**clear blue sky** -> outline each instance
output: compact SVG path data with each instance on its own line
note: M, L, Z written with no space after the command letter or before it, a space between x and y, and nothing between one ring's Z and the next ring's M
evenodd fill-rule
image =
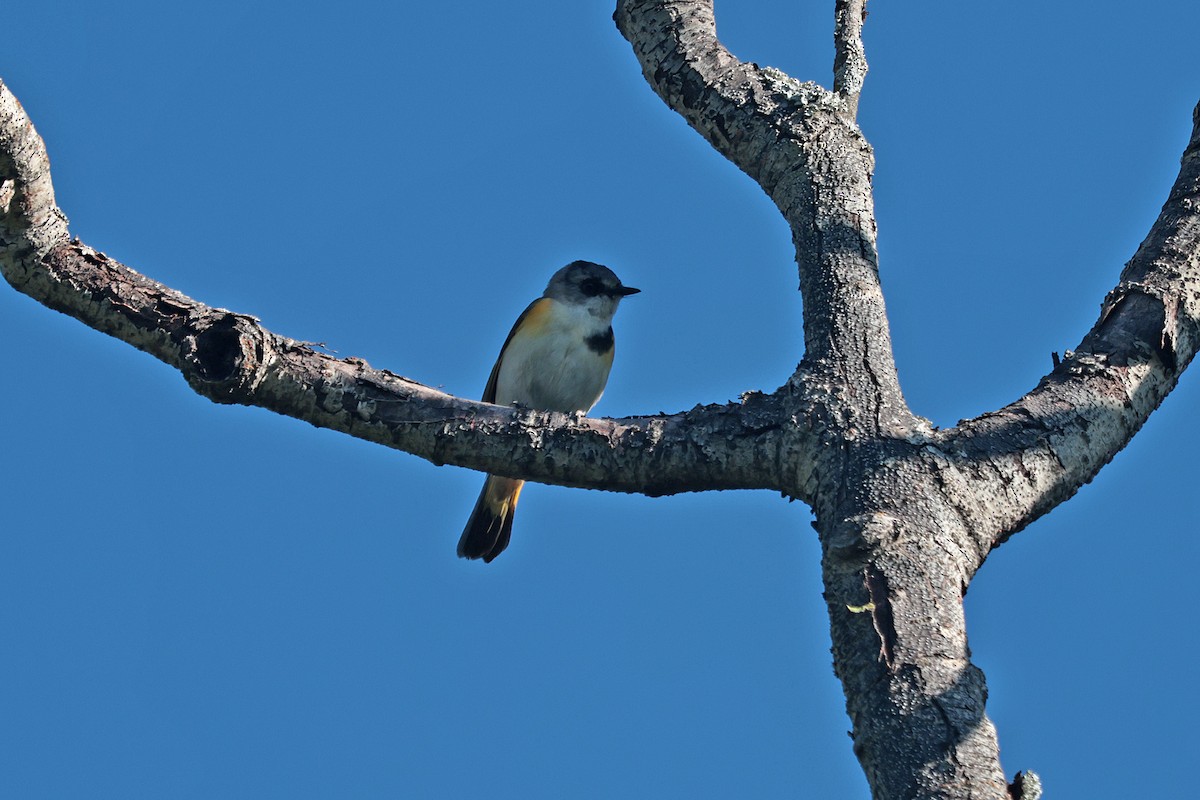
M7 797L866 798L830 656L815 537L806 508L761 491L655 499L536 486L526 489L511 548L489 567L457 560L453 549L481 478L254 409L219 407L191 393L172 369L0 285L0 337L5 345L0 584L0 793ZM616 366L597 415L674 411L782 384L801 356L800 307L788 228L763 194L658 101L611 22L612 2L450 3L7 3L0 71L47 139L59 201L78 237L152 277L208 303L259 316L270 329L467 396L477 396L511 322L557 267L577 257L603 262L643 292L620 309ZM1050 353L1076 346L1167 195L1200 93L1200 4L1190 0L1135 3L1069 1L1051 4L873 3L867 29L869 73L860 120L874 146L882 270L903 386L913 408L943 426L1012 401L1051 368ZM1194 791L1195 661L1197 375L1190 373L1129 448L1076 497L993 554L966 597L974 657L987 674L1006 770L1040 771L1053 798L1185 797ZM719 33L738 56L829 85L832 2L717 2Z

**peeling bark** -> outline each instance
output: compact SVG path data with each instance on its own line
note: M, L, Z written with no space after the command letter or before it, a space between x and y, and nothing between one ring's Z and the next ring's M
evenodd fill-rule
M264 329L252 316L211 307L160 284L69 237L66 218L56 205L45 148L14 96L0 83L0 270L11 285L46 305L143 350L179 370L194 390L216 402L255 405L426 458L522 479L651 495L734 488L768 488L809 503L817 520L835 671L843 684L856 752L877 798L1037 798L1041 786L1032 772L1005 781L983 674L970 660L961 598L993 548L1068 498L1121 450L1175 385L1200 345L1200 105L1178 178L1153 228L1105 300L1094 328L1033 390L1003 408L939 431L910 411L899 388L879 276L871 180L874 154L854 121L867 66L861 35L866 9L864 0L835 0L835 70L831 90L738 59L717 40L711 0L619 0L615 18L654 92L769 194L792 229L804 316L804 356L795 374L778 390L675 414L600 420L529 409L505 408L453 397L354 358L341 359Z

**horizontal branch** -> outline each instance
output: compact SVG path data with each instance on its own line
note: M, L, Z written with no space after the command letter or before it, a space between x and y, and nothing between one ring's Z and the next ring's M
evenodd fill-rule
M1181 170L1154 225L1103 304L1098 321L1076 349L1029 393L1005 408L981 416L938 434L938 448L947 455L947 467L978 483L972 494L976 499L969 513L979 524L983 553L1074 494L1125 446L1172 389L1200 346L1200 104L1193 112L1193 130L1181 160Z
M42 303L147 352L180 371L194 391L217 402L257 406L425 458L436 464L453 464L507 476L571 486L660 495L709 489L768 488L782 490L781 463L810 463L821 446L815 437L794 423L785 430L780 421L797 418L788 397L751 394L739 403L698 407L684 413L609 420L492 405L449 395L354 358L340 359L263 328L254 317L208 306L154 281L78 241L67 239L65 217L55 208L44 146L13 96L0 83L0 200L3 212L0 247L0 271L13 286Z

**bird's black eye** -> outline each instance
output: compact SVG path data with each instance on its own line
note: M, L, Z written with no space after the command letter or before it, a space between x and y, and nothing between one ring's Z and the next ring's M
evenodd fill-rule
M603 289L601 282L594 278L587 278L580 285L580 290L585 297L593 297L602 293Z

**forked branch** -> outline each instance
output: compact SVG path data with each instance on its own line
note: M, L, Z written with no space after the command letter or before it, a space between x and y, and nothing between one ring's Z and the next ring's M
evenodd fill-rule
M846 111L847 98L856 93L866 68L856 34L861 31L861 3L849 3L838 31L845 61L840 72L845 96L736 58L717 40L711 0L620 0L615 17L618 28L631 44L648 82L664 101L769 194L791 227L803 300L805 367L794 379L798 384L808 378L864 401L848 408L847 428L902 436L918 424L905 405L897 378L878 270L871 176L874 164L872 151Z

